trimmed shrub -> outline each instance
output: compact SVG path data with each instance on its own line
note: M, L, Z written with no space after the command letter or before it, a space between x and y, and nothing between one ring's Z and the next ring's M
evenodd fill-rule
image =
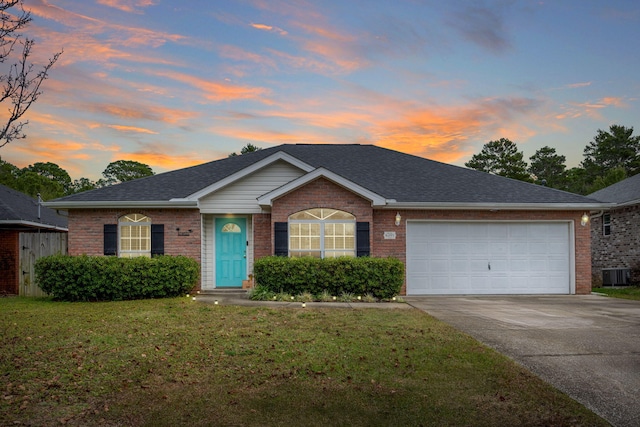
M257 285L275 293L287 293L293 295L298 295L306 292L316 295L327 293L331 295L339 295L346 294L363 295L370 294L377 299L388 299L398 294L404 281L404 266L400 260L394 258L346 257L320 259L311 257L293 258L270 256L256 260L254 266L254 275Z
M38 259L35 266L36 280L39 287L56 299L67 301L106 301L172 297L186 294L196 285L199 275L199 265L194 259L182 256L169 256L126 258L95 256L76 256L54 255Z

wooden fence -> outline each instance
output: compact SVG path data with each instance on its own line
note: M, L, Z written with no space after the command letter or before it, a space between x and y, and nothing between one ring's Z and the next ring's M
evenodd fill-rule
M41 233L20 233L19 237L20 253L20 266L19 295L24 296L48 296L35 284L35 276L34 269L36 260L44 256L59 254L67 254L67 233L55 233L51 232Z

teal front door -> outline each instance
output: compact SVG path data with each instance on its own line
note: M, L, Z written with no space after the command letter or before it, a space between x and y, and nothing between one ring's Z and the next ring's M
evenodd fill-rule
M216 287L242 287L242 281L246 279L246 253L247 249L246 230L246 218L216 218L215 225Z

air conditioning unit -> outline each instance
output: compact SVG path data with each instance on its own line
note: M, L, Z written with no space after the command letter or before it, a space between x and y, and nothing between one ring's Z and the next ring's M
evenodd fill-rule
M603 278L603 286L612 286L629 285L631 276L630 269L626 268L608 268L602 270Z

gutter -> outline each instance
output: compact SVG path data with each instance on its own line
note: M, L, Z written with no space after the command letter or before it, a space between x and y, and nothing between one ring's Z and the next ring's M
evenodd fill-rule
M394 210L399 209L409 210L416 209L445 210L489 210L493 211L504 210L554 210L558 211L565 210L576 210L587 211L607 209L616 205L612 203L476 203L462 202L458 203L444 202L400 202L398 203L389 203L382 209L390 209Z
M184 208L198 208L198 202L189 200L179 199L181 200L147 201L83 201L67 202L63 201L55 202L57 201L42 202L43 206L54 209L81 209L104 208Z
M19 220L0 220L0 225L20 225L30 227L40 228L58 231L68 231L67 227L58 226L49 224L45 224L31 221Z

